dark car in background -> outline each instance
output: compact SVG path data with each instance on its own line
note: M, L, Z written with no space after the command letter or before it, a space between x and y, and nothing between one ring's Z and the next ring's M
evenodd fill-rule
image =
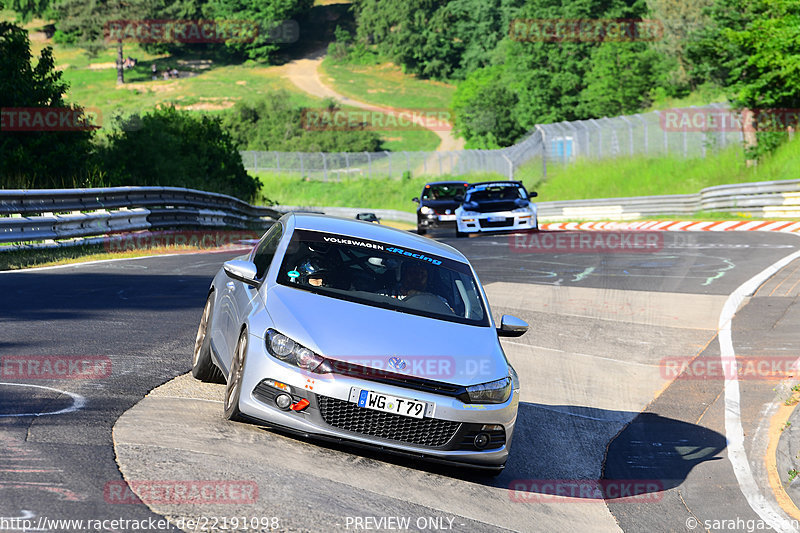
M456 219L455 211L464 199L464 195L469 184L462 181L443 181L439 182L432 182L425 184L421 196L411 200L420 204L417 210L417 234L424 235L429 229L442 228L454 228Z

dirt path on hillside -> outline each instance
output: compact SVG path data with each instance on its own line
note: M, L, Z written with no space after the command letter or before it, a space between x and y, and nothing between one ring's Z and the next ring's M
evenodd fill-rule
M318 69L325 56L325 49L319 49L300 59L296 59L283 67L288 79L303 91L320 98L331 98L342 104L367 110L398 114L408 110L370 104L356 100L340 94L322 82ZM455 138L451 130L436 126L431 127L429 121L413 118L413 122L435 133L441 139L436 151L443 152L460 150L464 149L464 140ZM439 168L438 154L434 160L425 165L429 168ZM451 158L447 157L444 164L449 168L443 171L449 171Z

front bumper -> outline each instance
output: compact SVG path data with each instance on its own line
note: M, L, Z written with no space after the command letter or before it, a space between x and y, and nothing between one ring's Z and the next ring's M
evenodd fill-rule
M456 222L457 230L463 233L474 233L504 231L531 230L538 229L538 222L536 212L529 212L519 213L511 211L506 212L488 213L481 213L474 215L459 215Z
M239 410L248 418L270 424L301 435L370 447L423 459L495 469L501 467L507 459L518 408L519 392L515 390L505 404L468 405L453 397L337 374L314 374L277 361L267 354L261 339L252 335L245 364ZM363 389L433 404L432 415L419 419L362 408L350 400L353 389ZM309 403L303 411L282 410L275 404L275 396L283 392L263 382L267 378L290 386L293 403L305 398ZM478 433L486 433L492 438L484 449L476 448L473 441ZM502 430L486 431L482 426L502 426Z
M419 228L427 229L446 228L452 228L456 226L456 216L453 214L435 214L423 215L418 213L417 218L417 224Z

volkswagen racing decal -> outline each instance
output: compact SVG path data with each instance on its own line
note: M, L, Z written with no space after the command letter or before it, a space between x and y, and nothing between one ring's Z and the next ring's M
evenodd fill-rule
M437 266L443 266L464 273L470 273L469 266L465 263L436 255L405 247L400 247L385 243L350 236L303 229L296 229L293 237L302 241L323 242L338 245L351 246L365 251L372 250L384 252L420 261Z

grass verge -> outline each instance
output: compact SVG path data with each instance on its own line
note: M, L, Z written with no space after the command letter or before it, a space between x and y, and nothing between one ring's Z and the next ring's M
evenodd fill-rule
M425 183L429 181L460 180L466 177L444 176L436 177L422 176L403 179L379 178L344 178L340 181L321 181L311 180L295 175L289 175L264 172L255 172L263 184L262 191L263 195L281 205L331 207L362 207L370 209L391 209L415 213L417 205L411 199L419 196ZM497 179L497 175L489 174L466 175L467 180L476 181L491 179Z

